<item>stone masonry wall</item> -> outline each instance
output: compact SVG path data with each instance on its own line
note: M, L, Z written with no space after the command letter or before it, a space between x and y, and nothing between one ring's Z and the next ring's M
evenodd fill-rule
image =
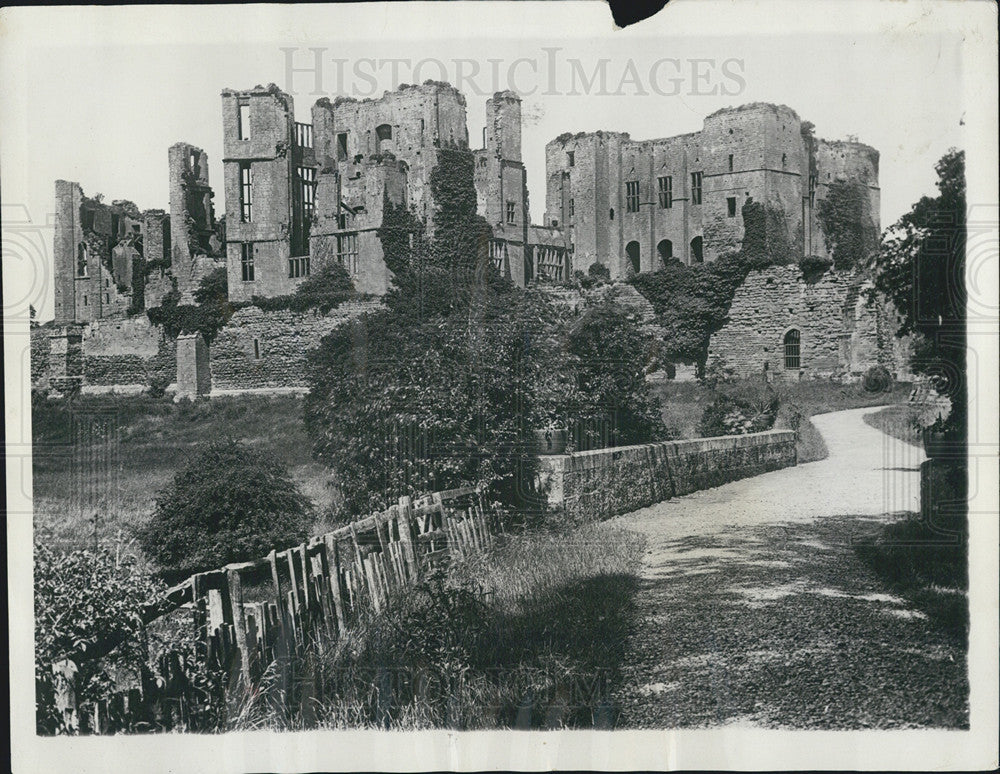
M213 392L265 388L304 388L306 353L319 343L320 339L343 323L380 306L376 301L345 303L324 315L318 312L264 311L252 306L238 310L210 345L210 355Z
M540 457L540 482L548 486L549 505L563 509L568 521L575 523L599 520L640 508L677 496L796 464L795 435L793 431L770 431L747 435L665 442L612 448L572 454Z
M864 276L854 272L828 271L818 278L805 278L797 265L786 265L751 273L735 294L726 325L711 338L708 361L722 361L744 378L767 372L777 379L794 379L822 377L856 377L873 365L891 366L893 353L879 337L879 310L868 303L864 291ZM800 368L785 369L784 338L792 328L800 332Z

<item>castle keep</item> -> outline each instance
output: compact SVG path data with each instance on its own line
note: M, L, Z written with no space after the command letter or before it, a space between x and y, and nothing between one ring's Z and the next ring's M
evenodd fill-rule
M565 231L567 242L573 246L575 268L584 269L596 262L606 265L614 278L655 270L673 258L688 264L708 261L740 248L743 236L742 209L749 199L764 204L778 233L774 235L791 259L812 256L828 257L829 249L818 215L818 205L835 179L861 183L869 193L865 216L878 234L879 224L878 151L858 142L834 142L813 138L810 124L802 122L789 107L756 103L718 111L706 118L701 132L651 140L633 141L627 133L601 132L562 135L546 145L546 222Z
M479 211L492 231L489 249L494 266L517 285L564 282L595 264L607 266L613 280L655 270L676 259L686 264L710 261L742 247L744 206L753 201L765 207L768 249L784 268L765 277L753 273L734 301L729 323L713 338L710 356L748 374L770 369L786 376L853 374L891 358L891 321L863 303L859 272L831 272L817 285L792 264L804 257L831 258L833 248L818 211L833 184L846 181L864 193L856 220L879 232L878 151L855 141L822 141L789 107L758 103L720 110L705 118L701 132L640 142L614 131L561 135L546 145L545 222L531 223L521 129L521 99L511 91L498 92L487 103L481 148L470 149L464 96L448 83L404 85L378 99L322 98L311 107L311 123L296 122L292 97L274 86L221 91L225 216L217 219L204 150L181 142L168 150L170 209L140 211L132 202L88 199L77 182L56 181L55 266L55 329L35 349L48 365L33 368L38 381L81 380L87 388L141 387L182 373L193 394L262 388L302 389L302 354L325 333L378 301L347 305L326 315L254 308L254 300L292 294L304 279L334 260L347 268L357 292L378 298L392 282L378 235L390 211L407 210L433 236L434 197L431 176L443 153L467 154ZM211 345L170 339L142 313L166 303L192 304L201 279L225 266L229 300L242 306ZM796 358L780 357L793 337Z

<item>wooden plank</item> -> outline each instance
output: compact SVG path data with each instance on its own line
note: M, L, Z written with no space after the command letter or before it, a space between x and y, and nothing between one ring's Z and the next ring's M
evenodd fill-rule
M240 651L241 673L244 681L248 683L250 675L250 668L251 654L247 639L246 623L244 609L242 587L242 581L239 570L229 569L227 573L227 582L230 611L230 619L233 625L237 649Z
M410 571L411 578L414 582L419 580L419 565L415 548L413 542L413 513L411 501L409 497L404 496L399 498L398 521L400 540L403 545L404 556Z
M292 549L286 552L286 559L290 580L290 589L291 599L293 603L293 608L295 615L300 615L300 593L299 584L296 576L295 561Z
M327 564L327 572L329 584L333 598L338 628L338 632L342 634L346 628L345 617L341 592L341 581L339 555L337 540L328 534L324 539L326 550L325 556Z
M358 540L357 532L354 527L353 523L349 525L350 535L354 550L356 564L359 568L360 572L363 572L364 564ZM369 595L371 592L371 588L368 589Z
M223 626L225 622L223 611L222 595L219 589L212 588L207 591L208 607L208 623L209 631L214 633L218 629Z

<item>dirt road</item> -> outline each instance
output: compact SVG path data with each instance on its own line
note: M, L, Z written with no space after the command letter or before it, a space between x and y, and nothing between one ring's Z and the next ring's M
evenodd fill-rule
M919 509L919 466L924 453L863 423L862 414L878 409L859 409L813 417L829 449L828 459L774 472L664 502L620 517L609 523L643 533L648 540L636 602L638 619L627 644L622 685L616 696L624 727L697 727L727 725L804 728L964 727L967 723L966 661L963 644L933 626L924 614L893 594L856 556L851 541L868 539L892 514Z

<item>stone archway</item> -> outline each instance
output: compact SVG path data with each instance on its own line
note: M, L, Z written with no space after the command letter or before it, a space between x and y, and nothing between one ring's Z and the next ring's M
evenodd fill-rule
M630 241L626 246L626 254L632 271L637 274L641 271L641 260L640 246L637 241Z
M671 240L667 239L662 239L657 245L657 252L660 259L665 265L668 262L673 259L673 248Z

